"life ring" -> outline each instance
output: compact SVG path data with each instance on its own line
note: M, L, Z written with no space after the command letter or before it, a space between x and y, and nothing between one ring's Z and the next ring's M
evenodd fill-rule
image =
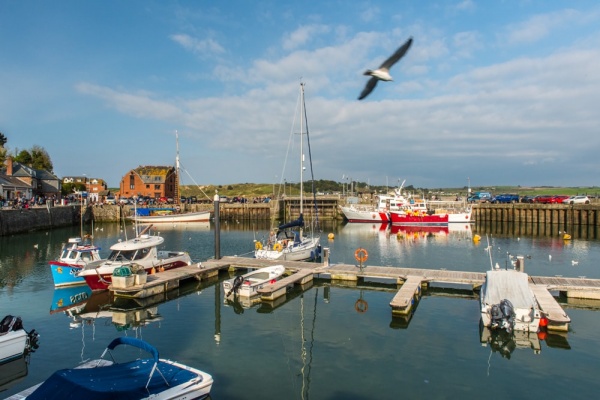
M354 256L355 258L358 262L363 263L367 261L368 257L368 253L366 249L362 248L359 248L355 251Z
M281 252L282 250L282 245L279 243L275 243L273 246L273 250L276 251Z
M355 306L355 310L360 313L365 313L368 309L368 304L365 300L361 299L360 299L356 301Z
M263 247L261 242L260 241L256 241L255 244L255 249L258 250L262 250Z

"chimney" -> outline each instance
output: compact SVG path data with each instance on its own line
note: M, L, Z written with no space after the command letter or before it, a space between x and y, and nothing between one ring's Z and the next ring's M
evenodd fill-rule
M8 176L12 176L13 174L13 160L11 156L8 156L6 160L6 175Z

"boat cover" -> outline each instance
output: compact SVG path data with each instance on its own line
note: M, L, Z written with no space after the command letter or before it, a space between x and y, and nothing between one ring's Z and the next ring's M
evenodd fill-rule
M132 344L131 341L140 342L133 345L148 351L154 356L150 359L141 359L129 362L94 368L66 369L57 371L36 389L27 399L68 399L81 399L90 400L111 399L124 400L145 398L190 381L199 376L194 372L171 364L158 359L158 351L147 343L134 338L124 337L113 340L108 348L113 349L119 344ZM159 373L155 372L146 388L152 369L156 362L158 367L164 378Z
M288 228L297 227L303 227L304 225L303 215L301 213L298 219L285 224L281 224L278 228L280 231Z
M498 304L504 299L509 299L515 308L521 308L528 309L534 307L535 301L528 284L528 276L524 273L512 270L491 270L486 272L485 293L484 302L489 305Z

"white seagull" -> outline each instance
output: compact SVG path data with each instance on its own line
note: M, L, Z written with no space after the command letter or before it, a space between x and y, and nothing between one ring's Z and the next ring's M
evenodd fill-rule
M405 55L412 43L412 36L391 56L381 64L379 68L375 70L368 70L363 74L371 77L357 100L362 100L370 94L379 80L388 81L394 81L389 73L389 69L401 58Z

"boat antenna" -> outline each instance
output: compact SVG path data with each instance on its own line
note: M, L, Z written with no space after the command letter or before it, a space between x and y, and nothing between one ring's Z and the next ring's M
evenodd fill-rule
M180 168L179 149L178 136L178 132L179 131L175 130L176 138L176 166L175 175L176 173L175 180L174 203L179 205L180 201Z

